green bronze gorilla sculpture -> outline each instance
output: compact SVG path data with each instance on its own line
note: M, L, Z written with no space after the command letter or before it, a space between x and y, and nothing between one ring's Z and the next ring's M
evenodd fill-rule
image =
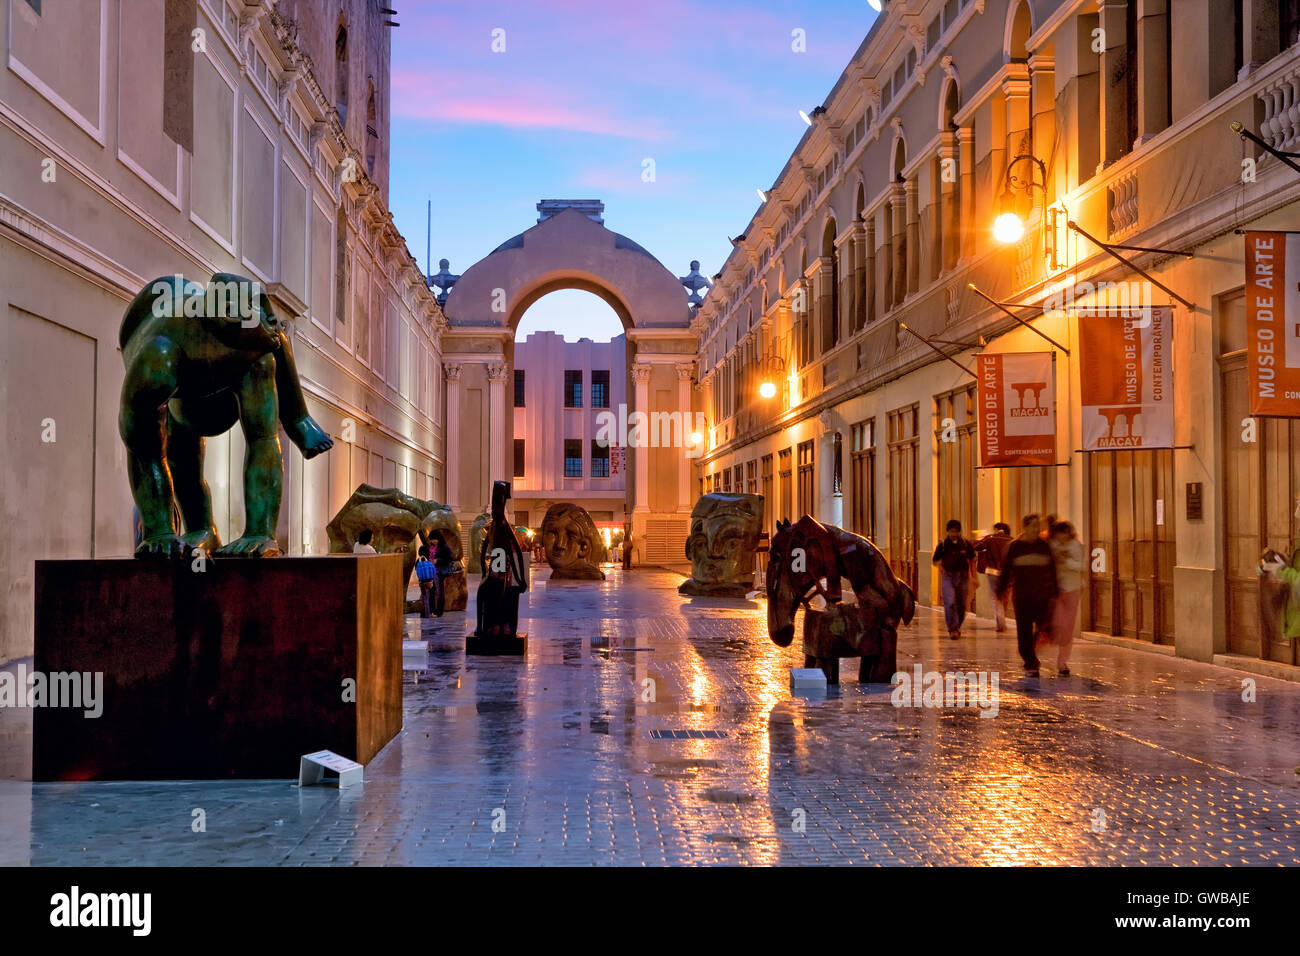
M119 431L127 450L131 491L142 520L143 538L135 552L137 557L179 557L192 548L223 556L271 557L281 554L275 535L281 499L283 468L277 425L282 427L307 460L332 448L333 442L308 413L286 331L257 283L239 275L216 273L206 287L176 275L149 282L127 307L118 337L126 369L119 412ZM246 439L244 470L245 527L242 536L223 547L213 521L210 492L203 475L204 438L225 433L238 421ZM183 535L174 523L176 507L184 523Z

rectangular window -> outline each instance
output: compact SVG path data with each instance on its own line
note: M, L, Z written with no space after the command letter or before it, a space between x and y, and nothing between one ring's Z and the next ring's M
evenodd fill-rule
M528 511L515 511L515 522L516 526L527 528L531 526L529 521L530 515Z
M594 478L608 478L610 473L610 450L609 445L597 440L591 440L591 469L590 476Z
M976 446L976 393L973 385L935 396L934 405L934 434L935 440L934 479L938 509L939 527L944 527L949 519L961 521L964 534L969 535L976 526L977 451Z
M874 418L853 425L851 435L851 468L850 483L851 509L850 530L874 542L876 537L875 459L876 446Z
M517 478L525 476L525 439L520 438L516 438L513 443L514 455L514 466L513 475Z
M525 370L517 368L514 372L514 407L519 408L525 407Z
M947 0L944 7L943 14L943 24L945 30L953 24L956 18L958 11L958 0Z
M583 374L581 370L565 370L564 404L565 408L583 408Z
M889 411L887 415L887 470L890 562L896 575L916 592L918 579L917 556L918 515L917 494L917 472L919 441L918 424L920 407L914 404Z
M778 520L792 520L792 487L793 483L792 464L792 451L789 447L779 452L780 506L779 513L774 517Z
M816 499L815 494L815 445L813 440L809 440L798 445L798 492L799 512L800 516L805 515L814 516Z
M580 439L566 439L564 443L564 454L565 458L564 473L564 478L581 478L583 474L583 465Z
M939 41L941 34L941 27L940 18L937 14L931 21L927 29L927 38L926 43L927 49L932 49L938 46Z
M591 408L609 408L609 396L610 374L609 370L592 370L592 393Z
M1280 0L1279 7L1280 49L1284 51L1297 43L1297 35L1300 31L1300 0Z

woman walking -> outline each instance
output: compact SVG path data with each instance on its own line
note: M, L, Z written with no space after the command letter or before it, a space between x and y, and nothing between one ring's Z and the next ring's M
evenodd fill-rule
M1069 676L1069 657L1074 637L1083 583L1084 551L1072 524L1067 521L1060 521L1051 527L1051 536L1049 540L1056 569L1058 591L1051 614L1051 635L1057 646L1057 663L1059 676Z

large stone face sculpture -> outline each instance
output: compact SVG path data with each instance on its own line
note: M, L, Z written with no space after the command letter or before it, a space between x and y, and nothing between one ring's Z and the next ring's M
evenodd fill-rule
M692 564L692 576L679 586L679 593L695 596L743 597L753 589L754 558L760 535L764 501L762 496L749 494L709 493L700 497L693 508L685 551Z
M281 553L275 537L284 474L277 425L309 460L334 444L307 412L288 336L257 283L242 276L218 273L204 286L175 275L151 281L135 296L124 315L118 335L126 370L120 400L119 431L127 450L130 486L142 522L142 539L135 552L137 557L178 557L195 547L222 556L271 557ZM202 474L205 438L222 434L238 423L247 441L243 475L246 525L241 536L223 547L213 521L210 492ZM174 506L179 509L185 533L176 525Z
M400 553L404 555L403 596L410 581L420 544L428 544L434 531L439 532L457 561L462 561L461 570L444 579L446 610L466 610L468 597L467 579L463 564L459 522L452 511L436 501L417 499L392 488L387 489L361 484L326 528L331 553L351 553L361 531L367 529L372 532L372 544L379 553ZM419 601L408 603L407 611L419 610Z
M542 542L548 564L552 569L551 579L606 580L598 565L608 559L603 541L588 512L576 504L563 502L552 505L546 513L541 526Z

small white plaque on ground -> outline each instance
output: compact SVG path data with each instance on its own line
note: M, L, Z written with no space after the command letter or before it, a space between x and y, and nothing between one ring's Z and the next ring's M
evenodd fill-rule
M825 673L819 668L790 668L790 686L792 691L815 691L819 690L824 692L827 688L827 681Z
M337 773L340 790L363 782L363 765L328 750L301 756L299 783L300 787L321 784L325 769Z

